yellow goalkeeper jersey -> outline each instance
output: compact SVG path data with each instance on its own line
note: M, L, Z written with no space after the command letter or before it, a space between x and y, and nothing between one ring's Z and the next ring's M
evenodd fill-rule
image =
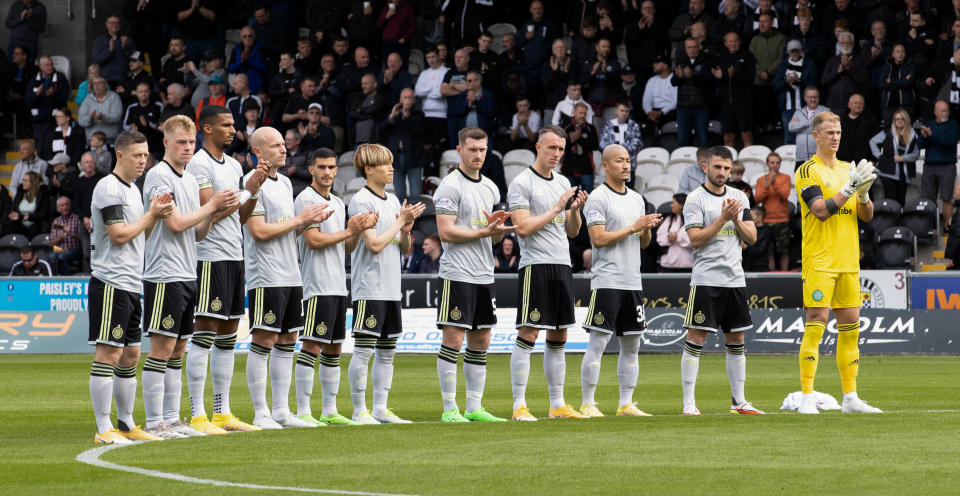
M837 214L833 215L825 221L818 220L810 211L809 207L803 199L803 190L809 187L820 187L824 199L833 198L849 180L849 171L852 166L849 162L836 160L833 168L826 166L820 158L815 155L801 166L795 172L795 183L800 202L802 225L802 266L804 270L813 270L836 273L859 272L859 239L857 210L858 204L855 196L848 199Z

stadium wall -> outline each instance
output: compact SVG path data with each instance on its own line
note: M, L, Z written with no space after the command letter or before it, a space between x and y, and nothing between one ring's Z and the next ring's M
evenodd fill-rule
M97 10L97 19L90 19L91 5L90 0L40 0L47 8L47 25L45 31L40 35L39 50L41 54L66 56L70 61L71 67L69 77L72 88L76 88L86 77L86 66L89 62L94 37L103 33L105 18L108 12L118 12L122 2L98 0L94 0ZM5 18L12 4L18 0L0 0L0 13ZM8 40L9 30L5 30L4 42ZM72 16L68 18L68 6ZM7 46L3 45L3 50L7 51Z

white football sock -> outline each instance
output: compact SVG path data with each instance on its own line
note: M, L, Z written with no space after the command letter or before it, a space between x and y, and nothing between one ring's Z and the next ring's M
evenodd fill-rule
M458 409L456 398L458 373L457 366L457 362L459 355L459 351L449 347L441 345L437 360L437 369L443 406L443 410L446 411L453 409Z
M142 378L142 391L146 421L145 422L145 428L150 429L155 427L163 422L163 413L164 385L166 366L166 360L148 357L144 363L141 376Z
M270 350L255 343L251 343L249 352L247 356L246 373L249 391L254 410L254 418L269 414L269 409L266 402L267 374L268 361Z
M171 358L168 362L164 377L163 421L170 424L180 420L180 409L182 389L182 358Z
M91 372L89 380L89 390L91 401L93 407L98 433L106 432L114 428L110 418L113 395L114 383L114 366L99 362L93 362L91 368Z
M486 350L478 351L466 349L464 356L464 362L463 366L466 386L466 403L465 412L472 412L482 407L482 399L485 386L485 381L487 368L486 363L487 354Z
M135 425L133 414L137 390L136 365L132 365L127 367L117 366L115 372L113 383L113 397L116 404L117 412L118 427L124 427L126 430L133 429Z
M642 337L639 335L626 335L620 337L620 348L618 360L619 407L627 406L633 402L633 395L637 382L639 369L638 360L638 355L640 344Z
M550 402L550 408L555 409L559 408L566 404L564 397L564 389L566 365L565 358L564 342L556 342L547 340L544 352L544 370L548 386L548 394Z
M307 351L301 351L298 355L295 367L295 380L297 404L297 416L312 415L311 405L310 402L314 385L314 370L317 356Z
M350 384L351 396L354 409L354 416L357 416L367 410L365 398L367 382L368 382L368 364L374 352L373 348L363 347L359 348L355 345L351 359L348 368L348 379Z
M744 345L726 345L726 368L731 389L732 399L735 407L745 402L744 392L745 374L746 369L745 365L746 361L745 354Z
M210 332L195 332L191 339L190 349L186 357L186 371L192 418L206 415L204 403L206 377L211 346L213 345L214 333Z
M695 405L695 389L699 366L699 359L702 348L702 345L697 345L687 341L684 345L684 349L681 359L681 373L683 396L683 405Z
M393 363L395 354L395 339L392 340L379 340L375 351L374 360L371 377L373 388L373 406L372 413L378 415L386 414L389 391L391 389L394 367Z
M211 355L211 376L213 384L213 405L214 413L226 414L231 412L230 401L230 391L235 365L235 353L236 333L217 336Z
M289 405L289 390L292 376L294 344L276 344L271 352L269 367L272 397L272 417L278 421L285 419L290 414Z
M535 343L530 342L518 337L515 342L511 355L511 368L512 390L514 403L513 410L526 405L525 393L528 381L530 366L530 357Z
M598 383L601 367L603 352L612 336L611 334L594 330L591 330L589 336L588 347L583 358L581 366L581 373L582 405L584 406L595 402L595 391Z
M340 362L340 356L321 353L319 357L320 364L319 373L322 390L322 416L329 416L338 413L337 404L337 399L341 375Z

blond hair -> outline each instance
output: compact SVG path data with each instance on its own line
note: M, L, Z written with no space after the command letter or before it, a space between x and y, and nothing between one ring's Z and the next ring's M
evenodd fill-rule
M373 143L360 144L355 152L353 161L355 169L364 177L366 178L365 167L375 167L388 164L393 162L393 156L389 149L381 145Z
M197 130L192 120L184 115L174 115L165 120L163 124L163 132L166 138L178 130L182 130L194 135L196 134Z
M827 111L818 114L812 119L811 124L811 128L814 130L818 130L826 122L834 122L838 124L842 121L837 114Z

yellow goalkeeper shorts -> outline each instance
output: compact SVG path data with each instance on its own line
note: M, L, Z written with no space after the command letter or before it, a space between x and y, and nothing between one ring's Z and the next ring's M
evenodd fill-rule
M810 270L810 271L803 270L802 274L803 286L803 299L805 308L850 308L861 307L862 299L858 272L833 273Z

